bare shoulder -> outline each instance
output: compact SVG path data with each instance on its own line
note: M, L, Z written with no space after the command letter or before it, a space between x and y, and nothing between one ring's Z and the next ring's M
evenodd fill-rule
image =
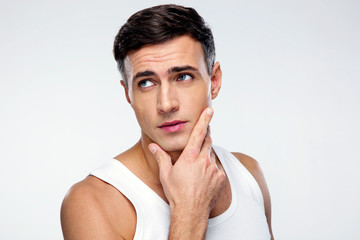
M263 197L264 201L265 213L266 215L270 233L273 240L273 236L271 224L271 200L269 191L265 179L263 172L259 164L256 160L249 156L241 153L235 152L231 153L243 164L246 169L250 172L257 182L261 190Z
M89 175L87 178L71 187L64 199L61 208L61 223L65 240L81 239L130 239L133 237L132 232L132 227L135 228L136 222L136 215L133 207L129 200L113 187L97 178Z
M264 175L261 168L259 163L253 158L249 156L242 153L236 152L232 152L232 153L244 166L253 176L255 178L261 188L261 185L265 183L266 185Z
M268 197L270 200L268 188L266 183L264 175L261 168L259 164L256 160L249 156L241 153L235 152L231 153L243 164L246 169L250 172L257 182L262 192L265 201L266 201Z

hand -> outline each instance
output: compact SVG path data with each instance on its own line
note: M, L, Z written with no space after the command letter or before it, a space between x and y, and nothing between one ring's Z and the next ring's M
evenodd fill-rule
M217 167L215 155L212 151L211 147L212 143L208 129L208 126L214 111L210 108L206 108L202 113L192 132L188 142L185 148L176 163L173 166L169 154L158 145L154 143L149 144L149 149L153 154L159 165L159 170L160 180L169 203L171 210L176 212L183 216L192 215L203 218L207 220L211 210L215 205L219 197L225 181L225 177L224 172Z

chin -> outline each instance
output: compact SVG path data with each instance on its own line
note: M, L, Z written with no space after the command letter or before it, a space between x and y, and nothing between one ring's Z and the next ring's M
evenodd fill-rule
M160 145L160 142L158 143L165 151L170 152L174 152L183 151L186 146L188 139L176 139L168 141L163 141Z
M171 144L165 144L160 146L167 152L174 152L183 151L186 145L184 144L185 145Z

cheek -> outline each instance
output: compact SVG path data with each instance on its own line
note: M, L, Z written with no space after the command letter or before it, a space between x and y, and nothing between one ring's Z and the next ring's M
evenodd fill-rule
M146 103L142 104L141 105L141 106L134 104L133 103L132 107L134 111L138 122L141 128L145 129L146 128L147 128L154 119L154 111L152 110L153 106L150 105L152 104Z
M194 91L188 94L186 99L184 99L190 107L191 109L198 108L202 110L207 107L210 106L211 106L211 93L208 87L206 85L201 88L197 88L196 91Z

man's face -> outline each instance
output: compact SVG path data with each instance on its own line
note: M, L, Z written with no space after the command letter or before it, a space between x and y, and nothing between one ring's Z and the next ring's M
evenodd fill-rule
M199 42L187 36L182 36L161 44L146 46L138 50L129 53L125 61L125 66L128 82L127 97L134 111L142 131L142 139L149 143L152 142L158 143L165 151L182 151L186 145L195 124L204 108L211 105L211 99L216 97L217 93L214 95L212 89L212 77L208 74L201 45ZM216 65L220 74L220 82L219 89L221 84L221 71L217 63Z

